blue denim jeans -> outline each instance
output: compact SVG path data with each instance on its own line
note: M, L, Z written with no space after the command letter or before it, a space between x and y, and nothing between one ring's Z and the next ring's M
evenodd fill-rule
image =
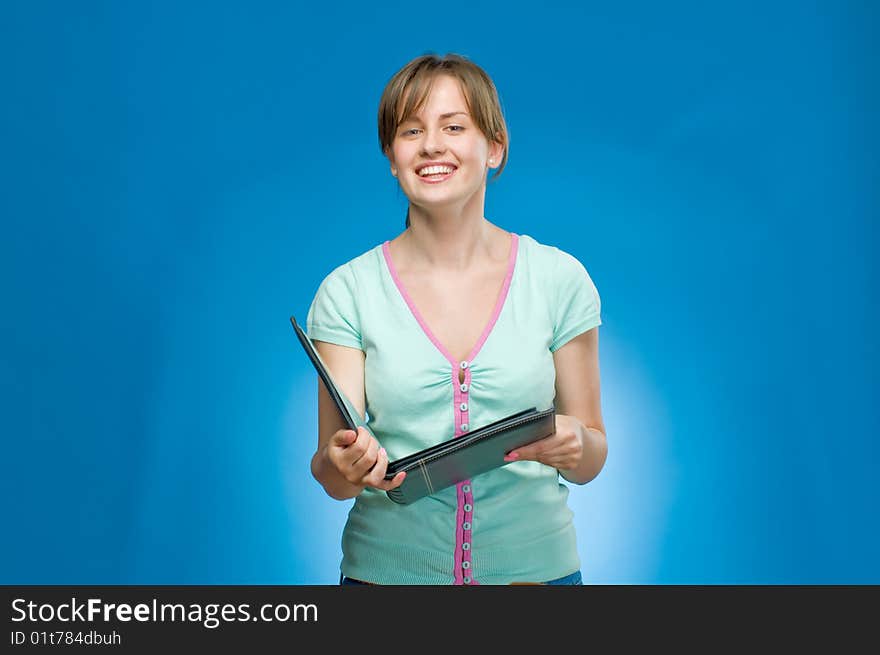
M569 575L542 583L540 584L551 585L582 585L582 575L580 570L579 570ZM340 576L340 585L360 585L371 584L355 579L346 577L343 575Z
M543 583L547 585L583 585L581 571L579 570L569 575Z

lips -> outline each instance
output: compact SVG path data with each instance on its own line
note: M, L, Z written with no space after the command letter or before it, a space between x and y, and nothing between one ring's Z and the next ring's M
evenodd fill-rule
M454 174L458 167L450 162L439 161L421 163L415 170L416 174L421 181L427 184L439 184L449 179Z
M454 168L451 172L434 174L426 176L418 175L419 180L427 184L436 184L441 183L449 179L455 174L456 170Z
M427 169L436 168L451 169L456 170L457 166L451 162L445 161L429 161L418 165L415 169L416 174L422 174ZM437 170L432 172L438 172Z

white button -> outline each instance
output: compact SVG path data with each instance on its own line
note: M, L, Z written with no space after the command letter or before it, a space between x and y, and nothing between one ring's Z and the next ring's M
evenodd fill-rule
M467 531L471 529L471 523L466 521L462 525L463 530Z
M462 423L460 427L463 432L464 432L468 431L469 425L466 423L463 424Z
M470 543L466 542L462 543L462 550L466 550L464 551L470 550Z
M464 584L470 584L472 580L471 579L469 576L465 576L463 579Z
M468 389L468 385L463 383L460 385L460 389L463 393L467 393Z
M466 570L470 568L470 562L466 561L463 561L462 564L462 568Z
M468 493L472 490L471 489L470 485L465 485L461 488L464 493Z
M461 369L466 369L468 366L469 365L467 361L462 361L460 364Z
M468 410L468 404L463 402L463 403L460 404L460 411L462 411L463 412Z
M472 505L468 503L464 504L463 508L465 512L470 512L472 509Z

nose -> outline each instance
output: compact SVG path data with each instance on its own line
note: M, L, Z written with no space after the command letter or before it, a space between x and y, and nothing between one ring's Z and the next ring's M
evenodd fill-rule
M432 156L436 154L444 152L446 147L440 130L425 129L424 138L422 142L422 156Z

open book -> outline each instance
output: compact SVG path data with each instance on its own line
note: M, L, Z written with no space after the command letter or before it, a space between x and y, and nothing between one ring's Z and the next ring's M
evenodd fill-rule
M408 504L480 474L508 464L503 457L514 449L555 434L555 406L539 411L533 407L518 412L457 437L452 437L442 442L389 463L385 479L391 479L402 470L408 474L400 486L387 492L389 499L400 504ZM302 345L349 429L356 430L358 426L367 427L366 423L341 390L337 387L311 341L292 316L290 320Z

